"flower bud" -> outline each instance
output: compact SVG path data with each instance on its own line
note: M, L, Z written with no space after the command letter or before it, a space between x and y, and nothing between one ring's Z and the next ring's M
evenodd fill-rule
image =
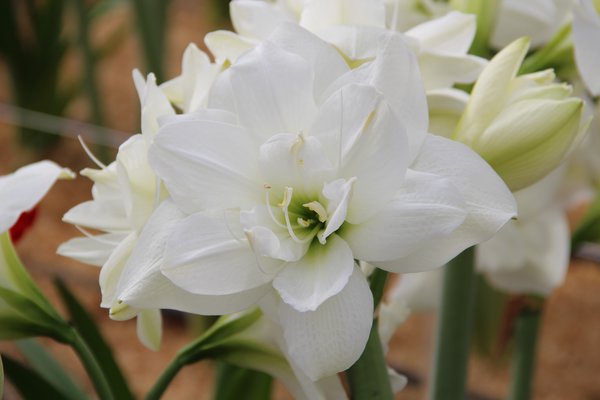
M516 75L529 47L529 40L524 37L513 42L495 56L484 70L476 83L465 111L460 120L454 133L453 138L468 145L481 155L496 171L513 191L529 186L545 176L559 165L580 140L588 125L582 121L584 107L582 100L570 96L572 88L568 85L554 82L555 76L552 69L519 76Z

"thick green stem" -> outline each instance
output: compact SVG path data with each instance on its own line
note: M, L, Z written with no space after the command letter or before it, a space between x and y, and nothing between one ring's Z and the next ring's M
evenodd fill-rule
M105 400L114 399L109 383L99 365L87 345L76 330L69 343L78 356L85 368L91 380L100 399Z
M178 373L186 364L181 361L180 357L176 356L163 372L157 381L146 396L144 400L156 400L160 399L168 387L171 382Z
M377 326L377 320L374 320L368 341L364 351L360 357L351 368L347 370L347 374L351 395L352 400L389 400L394 398L388 374L382 346L379 337Z
M535 366L536 347L541 316L541 311L538 309L534 310L525 310L520 313L517 319L515 338L515 347L513 357L512 385L510 395L510 400L527 400L531 398Z
M465 398L471 334L474 316L475 275L474 270L474 248L469 248L459 255L447 265L445 272L442 299L438 320L434 368L432 376L432 390L430 394L430 400L461 400Z
M387 368L378 331L378 324L376 318L373 322L369 337L365 348L362 354L352 367L347 370L347 375L350 388L351 396L353 400L386 400L393 399L394 397L389 378ZM383 295L385 285L388 274L387 272L376 268L370 278L370 287L373 294L375 308L377 307Z

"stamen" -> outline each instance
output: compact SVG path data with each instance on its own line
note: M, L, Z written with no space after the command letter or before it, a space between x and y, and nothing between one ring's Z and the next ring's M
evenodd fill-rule
M318 215L320 223L321 222L322 223L326 222L328 218L328 214L326 210L323 206L322 204L317 201L313 201L308 203L303 204L303 206L314 212Z
M307 220L303 218L299 217L297 219L298 226L299 225L305 228L309 227L315 221L311 220Z
M284 228L288 228L283 224L277 220L277 219L272 212L269 191L270 193L271 186L267 184L264 185L264 186L266 190L265 193L265 198L267 211L273 222L280 227Z
M281 206L283 210L284 215L288 232L291 238L297 243L301 244L309 242L312 238L311 234L307 235L304 239L299 239L296 235L292 228L290 220L288 208L291 202L293 189L290 187L285 187L284 197Z
M84 142L82 137L79 134L78 139L83 148L85 152L88 156L99 168L104 169L106 168L106 165L104 164L96 157L94 155Z

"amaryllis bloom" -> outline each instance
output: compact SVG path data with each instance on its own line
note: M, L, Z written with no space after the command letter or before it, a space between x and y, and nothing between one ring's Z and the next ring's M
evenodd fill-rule
M22 213L33 209L58 179L73 178L73 173L69 170L61 167L51 161L44 160L23 167L11 174L0 176L0 233L6 232L15 224Z
M267 40L241 57L215 81L208 99L210 110L169 120L161 128L149 152L149 163L164 183L175 204L188 216L177 222L167 239L161 273L182 289L204 297L203 309L223 307L230 299L251 306L270 293L274 299L267 312L281 324L288 354L310 379L317 380L350 367L361 354L369 334L373 315L373 300L367 281L355 262L356 258L393 272L418 271L439 267L462 250L491 236L515 214L514 199L502 181L479 156L462 144L427 134L427 107L415 56L397 34L381 35L376 59L352 70L335 48L294 24L283 25ZM135 295L126 300L135 303Z
M291 5L284 1L277 2L250 0L235 0L230 3L232 22L237 34L225 31L210 32L206 37L206 43L218 59L229 59L234 62L240 54L264 40L283 22L293 22L314 33L337 48L352 66L356 66L375 57L378 37L385 32L397 32L401 30L398 20L400 2L390 5L381 0L364 1L348 0L323 0L307 1L300 5ZM443 17L422 23L405 32L405 39L416 55L427 92L436 89L449 88L456 83L471 83L476 79L485 64L485 59L468 54L476 29L475 16L456 12L451 12Z
M493 238L477 246L476 258L477 270L485 276L490 285L502 291L514 294L528 294L542 296L547 296L564 281L570 258L570 233L567 218L557 199L557 192L564 174L564 168L560 168L535 184L514 193L517 200L519 218L506 224Z

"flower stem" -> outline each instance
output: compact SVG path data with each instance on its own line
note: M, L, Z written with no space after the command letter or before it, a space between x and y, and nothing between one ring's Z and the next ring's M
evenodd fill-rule
M430 396L430 400L449 399L464 399L465 397L471 334L474 316L475 275L474 270L474 248L469 248L461 253L447 265L445 272L441 306L439 311L434 368L432 376L433 387Z
M387 371L387 365L384 358L383 349L379 337L377 326L377 320L375 319L364 351L354 365L347 370L347 375L352 399L357 400L386 400L393 399L394 397Z
M376 318L373 323L365 349L360 357L353 366L347 370L347 375L352 399L357 400L386 400L394 398L387 370L387 364L386 364L378 331L378 322ZM383 296L385 284L388 274L387 272L376 268L370 278L370 287L373 294L375 309Z
M513 358L513 368L512 385L509 399L514 400L527 400L531 398L533 380L535 368L535 364L536 346L540 321L541 313L539 309L527 309L522 311L517 318L515 338L515 346Z
M91 380L100 399L114 399L114 397L109 384L98 363L94 357L88 346L77 331L73 330L74 334L69 342L69 344L77 354L85 368Z
M157 381L148 393L145 398L145 400L156 400L160 399L168 387L171 382L178 373L186 364L181 362L181 358L177 356L167 367L163 372Z

